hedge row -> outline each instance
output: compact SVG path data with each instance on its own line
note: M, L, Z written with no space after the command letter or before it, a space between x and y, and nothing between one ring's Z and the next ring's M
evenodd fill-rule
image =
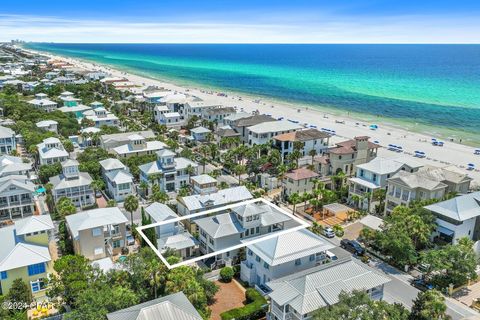
M267 301L259 292L252 288L248 288L245 293L246 299L247 304L243 307L237 308L224 312L220 315L222 320L254 320L262 318L266 315L267 305Z

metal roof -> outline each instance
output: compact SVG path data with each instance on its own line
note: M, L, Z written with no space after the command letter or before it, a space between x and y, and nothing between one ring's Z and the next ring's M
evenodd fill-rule
M334 304L338 302L338 297L341 291L348 292L355 290L367 290L388 283L390 279L362 263L351 258L348 260L334 262L307 270L266 283L273 291L269 294L270 298L280 305L288 304L296 310L300 314L304 315L325 306Z
M455 198L440 202L430 205L426 206L425 208L442 216L448 217L457 221L464 221L476 217L480 216L480 191L456 197Z
M305 257L334 248L334 246L330 243L325 241L320 237L307 230L300 230L288 233L253 244L247 247L251 250L264 261L271 266L282 264L286 262L293 261L299 258Z
M181 197L180 200L185 206L189 211L193 211L202 209L206 209L210 207L225 205L246 200L253 199L252 195L245 186L237 186L239 187L234 187L220 190L217 192L206 195L193 195L185 197Z
M178 218L178 215L168 206L164 204L157 202L152 203L152 204L145 208L145 212L150 215L150 216L154 221L155 222L161 222L166 220Z
M202 318L191 303L187 299L183 292L178 292L170 295L149 301L124 309L107 314L107 319L110 320L202 320Z
M106 208L102 208L84 211L74 214L70 215L66 217L66 221L71 231L74 238L77 238L79 231L98 227L102 227L107 225L111 225L125 223L128 221L122 212L118 207L108 207Z
M0 272L18 268L23 267L34 264L51 261L51 256L48 247L20 242L16 244L14 248L8 254L0 263Z
M17 236L23 235L29 233L52 230L54 229L54 225L52 220L49 214L43 215L36 215L26 218L15 221L15 228Z
M245 230L240 223L234 213L224 213L218 215L199 219L195 221L198 227L203 230L213 238L219 238L223 237L242 233Z

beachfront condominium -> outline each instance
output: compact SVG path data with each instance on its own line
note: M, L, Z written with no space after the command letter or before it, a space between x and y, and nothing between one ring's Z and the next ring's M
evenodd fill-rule
M327 262L326 251L335 247L319 236L305 229L284 234L253 244L247 246L245 258L241 263L240 274L240 278L251 286L255 286L259 289L263 287L267 282L314 267Z
M15 132L9 128L1 126L0 127L0 155L5 154L9 154L13 151L15 150L16 152L16 141Z
M180 157L176 157L176 154L168 149L162 149L156 153L157 157L156 161L144 164L139 166L140 174L140 181L148 184L150 189L156 183L162 191L170 192L175 191L189 184L189 179L191 175L196 175L198 166L198 164L186 158Z
M281 134L290 133L299 130L303 128L301 125L284 120L265 122L254 125L247 128L248 134L248 139L247 143L249 146L260 145L268 143L276 136Z
M351 176L355 174L357 165L369 162L377 156L377 151L380 146L374 143L370 142L368 136L360 136L353 139L337 143L335 147L328 149L325 155L319 155L314 157L314 161L315 171L319 173L322 177L333 175L343 172L346 176Z
M93 180L88 172L79 172L79 163L75 160L69 159L61 163L62 169L62 174L50 178L50 183L53 185L52 192L55 202L58 202L59 199L63 197L69 198L75 206L81 208L90 206L95 203L95 195L91 185Z
M220 107L216 108L211 108L202 110L201 117L206 120L214 123L218 125L222 125L225 118L232 115L232 114L236 113L236 110L232 107Z
M392 177L387 180L387 188L385 214L389 214L396 207L400 205L408 206L412 201L416 201L437 199L441 199L450 193L462 194L466 194L469 190L472 179L467 174L460 172L454 167L441 168L429 166L425 166L414 172L399 171Z
M197 117L199 119L209 110L213 110L222 107L222 106L216 103L200 100L191 100L193 101L188 101L185 105L185 115L187 119L189 119L193 117Z
M240 134L241 141L244 143L248 143L249 139L249 132L247 128L266 122L275 122L277 120L268 115L262 114L254 114L256 115L251 115L247 117L243 117L233 120L229 122L230 127Z
M301 130L277 135L273 137L273 144L280 152L283 159L284 159L295 150L295 146L299 145L300 147L299 151L302 157L309 156L313 149L315 155L323 155L329 147L329 140L331 135L325 132L312 128L310 129Z
M379 202L377 197L374 197L374 192L387 189L387 179L394 176L398 171L405 171L411 173L416 172L422 165L414 160L406 157L391 159L377 157L366 163L357 165L356 168L356 176L348 179L349 189L349 201L353 204L361 209L373 212L376 206Z

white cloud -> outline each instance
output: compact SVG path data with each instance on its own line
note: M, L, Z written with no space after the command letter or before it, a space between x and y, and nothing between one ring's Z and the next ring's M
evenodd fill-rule
M318 16L314 20L310 14L305 20L300 15L295 18L269 17L268 22L263 22L258 17L250 23L206 22L186 22L172 23L150 22L111 21L63 19L64 18L14 15L0 15L0 41L7 41L11 39L22 39L28 41L46 42L135 43L480 43L480 21L474 17L426 16L359 17L337 16Z

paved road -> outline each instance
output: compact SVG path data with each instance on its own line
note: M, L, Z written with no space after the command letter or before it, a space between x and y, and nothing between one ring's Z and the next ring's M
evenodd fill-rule
M384 286L384 300L391 303L402 303L406 308L411 308L413 301L420 291L414 287L410 285L411 276L399 271L393 267L383 262L378 263L374 262L370 264L370 265L390 277L391 281ZM480 314L476 312L472 309L451 298L446 298L447 312L452 318L452 320L459 320L464 318L473 316L478 317L475 319L480 319Z
M391 280L384 288L384 300L390 303L400 303L409 309L413 306L413 301L417 296L420 291L410 284L412 277L411 275L404 273L384 262L378 261L370 261L370 266L388 276ZM480 319L480 314L463 304L452 298L446 298L447 312L452 318L452 320L459 320L468 317L477 317L471 319ZM340 247L330 250L340 258L351 254ZM328 239L324 237L324 239L337 246L340 245L340 239L336 237L332 239Z

